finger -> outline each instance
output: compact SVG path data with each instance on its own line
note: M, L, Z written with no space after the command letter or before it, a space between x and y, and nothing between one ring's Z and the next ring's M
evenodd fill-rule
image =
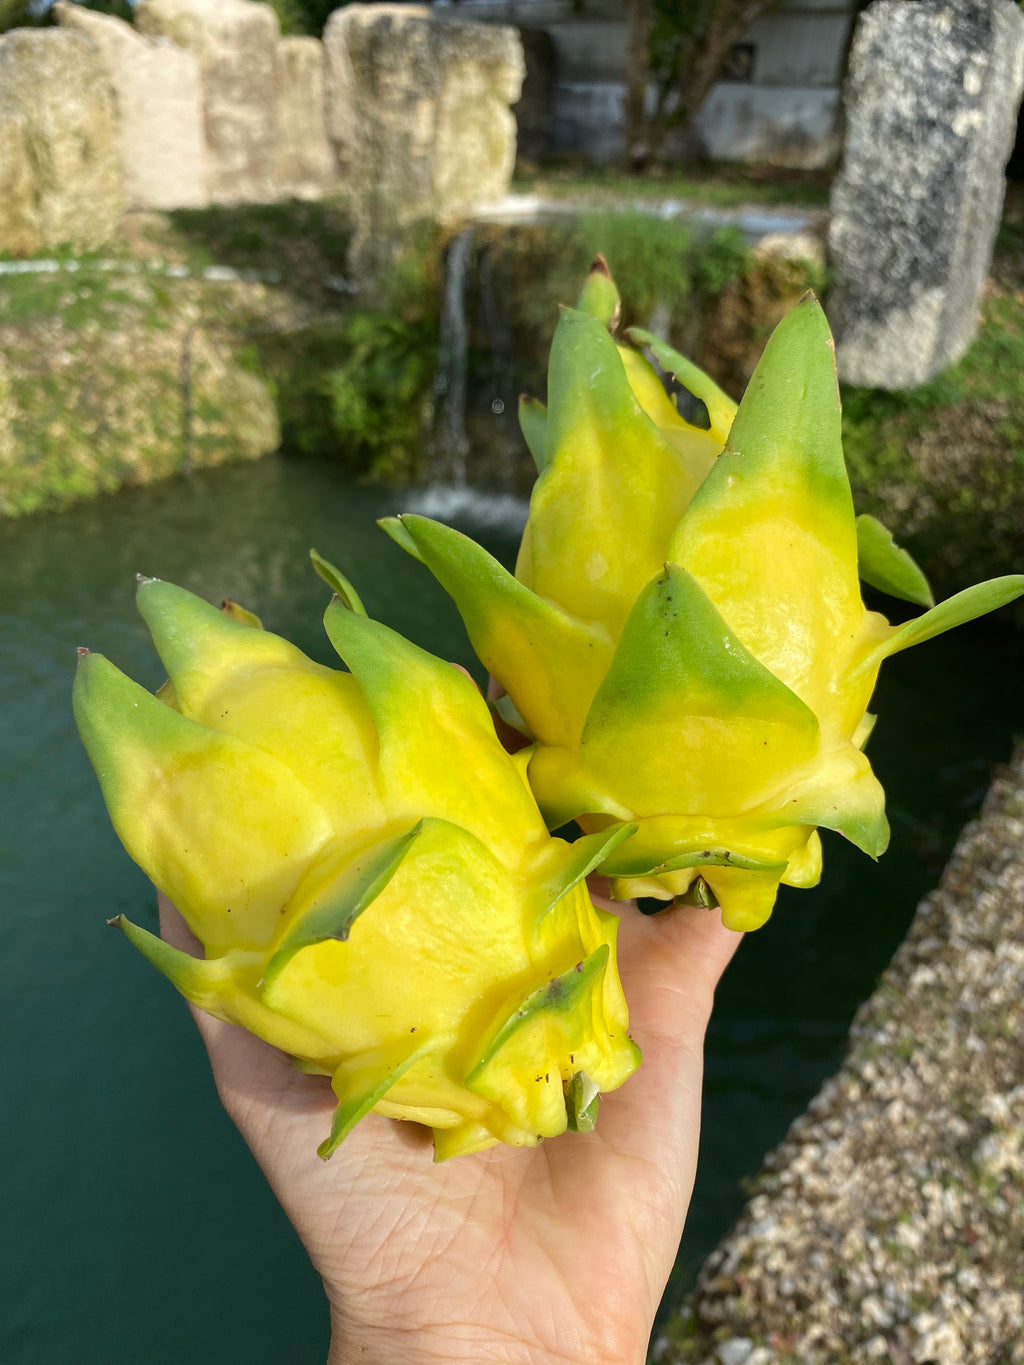
M201 941L192 933L183 917L169 899L162 892L158 892L159 921L161 937L172 946L196 958L203 958L205 954ZM187 1002L194 1021L213 1060L215 1046L221 1030L230 1027Z
M451 661L451 666L464 675L477 689L479 691L479 685L473 677L468 668L460 664Z
M164 893L158 891L158 900L159 920L161 937L172 946L197 958L202 958L205 954L200 940L191 932L182 916Z
M299 1073L286 1055L236 1025L226 1023L189 1004L190 1011L208 1052L218 1092L225 1107L253 1145L259 1142L254 1120L270 1105L301 1114L328 1112L335 1105L329 1087ZM202 944L191 932L180 913L163 894L158 893L161 934L165 941L195 957L203 957Z
M284 1059L283 1055L254 1038L238 1026L226 1023L187 1002L190 1011L210 1055L219 1089L223 1080L232 1084L244 1071L246 1060L251 1064L255 1059L250 1047L250 1043ZM191 931L181 914L163 893L158 892L158 902L161 937L172 946L194 957L201 958L205 955L202 943Z
M605 1137L636 1149L659 1153L666 1172L674 1173L676 1198L689 1197L701 1111L704 1040L716 986L743 937L723 927L719 912L691 906L674 906L647 917L630 902L613 902L607 907L619 916L618 955L621 980L629 1011L629 1032L643 1054L643 1064L626 1085L602 1102Z
M722 922L720 910L697 906L675 905L654 918L652 926L665 952L678 962L685 963L692 988L699 987L703 1002L709 1015L715 991L725 971L742 942L743 934L726 928Z
M159 923L161 936L168 944L193 957L202 959L205 955L202 943L191 931L183 917L170 900L162 892L158 892ZM216 1038L217 1026L224 1027L220 1022L193 1006L190 1002L186 1002L201 1035L209 1051L212 1041Z
M647 1044L694 1056L700 1054L718 983L737 949L743 936L723 927L719 911L689 906L675 906L651 917L627 909L620 917L619 958L624 990L630 1010L631 1025L642 1048Z
M591 875L587 880L589 893L594 904L618 917L622 924L620 932L620 955L631 950L642 958L668 958L675 970L684 966L690 988L698 990L709 1013L715 989L744 936L724 927L719 909L668 903L652 916L641 913L635 900L617 901L609 896L610 880L604 877Z

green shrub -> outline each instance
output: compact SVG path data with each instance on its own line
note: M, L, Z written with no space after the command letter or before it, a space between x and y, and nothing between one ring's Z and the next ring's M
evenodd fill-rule
M407 479L416 473L437 357L436 323L433 319L408 322L388 312L356 313L345 320L342 332L345 359L326 373L322 384L329 399L333 433L347 452L364 454L372 476Z

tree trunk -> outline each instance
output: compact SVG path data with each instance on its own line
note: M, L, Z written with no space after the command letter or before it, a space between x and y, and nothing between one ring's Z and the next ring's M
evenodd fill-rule
M628 0L629 39L626 70L626 90L624 102L625 158L627 169L640 172L649 161L648 124L646 109L647 91L651 74L651 39L654 21L653 0Z
M704 0L697 14L694 0L687 0L688 20L676 20L679 27L669 56L656 72L658 90L655 111L647 122L647 147L652 158L660 152L669 129L683 129L689 125L717 80L732 48L754 21L773 7L778 0Z

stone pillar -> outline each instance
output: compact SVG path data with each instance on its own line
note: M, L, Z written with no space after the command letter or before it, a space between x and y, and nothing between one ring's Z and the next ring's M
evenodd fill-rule
M351 192L357 225L355 252L358 261L360 243L381 243L415 220L454 221L480 203L492 201L507 191L515 156L515 122L509 106L518 98L524 74L522 48L514 29L438 18L424 7L392 4L353 4L334 12L325 28L328 128Z
M829 246L836 278L828 300L841 378L851 383L897 390L919 385L959 358L976 335L981 288L989 266L1004 194L1004 168L1013 144L1024 75L1024 17L1012 0L875 0L860 18L852 50L846 95L847 125L843 165L833 187Z
M122 211L122 190L111 85L97 49L80 35L53 29L15 29L0 39L0 249L31 251L43 245L67 243L84 247L100 245L112 235Z
M52 9L61 26L80 33L97 46L113 87L126 206L159 209L200 206L207 202L205 145L202 130L199 70L195 55L166 41L148 38L120 19L61 0Z
M279 22L271 5L241 0L139 0L135 11L138 28L150 36L167 38L195 55L198 61L202 91L203 122L208 155L210 199L216 203L261 202L278 197L280 181L280 109L281 71Z
M323 192L336 177L335 156L327 137L325 116L324 55L322 43L313 37L291 36L282 38L280 45L282 80L280 115L281 129L281 184L288 192L305 197L315 197Z

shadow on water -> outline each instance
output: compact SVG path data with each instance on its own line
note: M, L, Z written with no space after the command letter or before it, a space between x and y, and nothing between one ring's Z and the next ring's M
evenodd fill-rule
M0 723L4 810L0 830L0 899L5 907L0 1083L8 1108L0 1133L0 1162L8 1177L0 1268L0 1359L13 1365L107 1365L123 1361L176 1365L186 1357L232 1365L320 1362L326 1353L327 1321L319 1283L257 1169L219 1108L196 1034L178 1000L103 922L119 911L152 926L152 893L115 840L71 721L68 696L77 644L101 650L150 687L160 682L159 667L132 602L135 572L169 578L215 600L230 594L325 663L332 657L319 623L328 593L305 562L312 544L351 577L372 612L441 655L471 665L468 643L454 609L430 576L373 525L374 518L412 507L457 520L509 563L525 509L521 500L471 492L407 494L347 486L328 465L273 459L106 497L63 514L7 524L0 549L2 672L8 683ZM934 883L955 834L984 793L991 764L1006 757L1022 721L1019 692L997 625L938 640L893 661L880 689L871 755L890 793L894 846L879 866L831 838L822 888L787 895L773 920L746 944L724 982L709 1042L708 1095L698 1190L670 1299L677 1299L695 1266L739 1210L740 1186L839 1059L849 1019L898 943L918 898Z

